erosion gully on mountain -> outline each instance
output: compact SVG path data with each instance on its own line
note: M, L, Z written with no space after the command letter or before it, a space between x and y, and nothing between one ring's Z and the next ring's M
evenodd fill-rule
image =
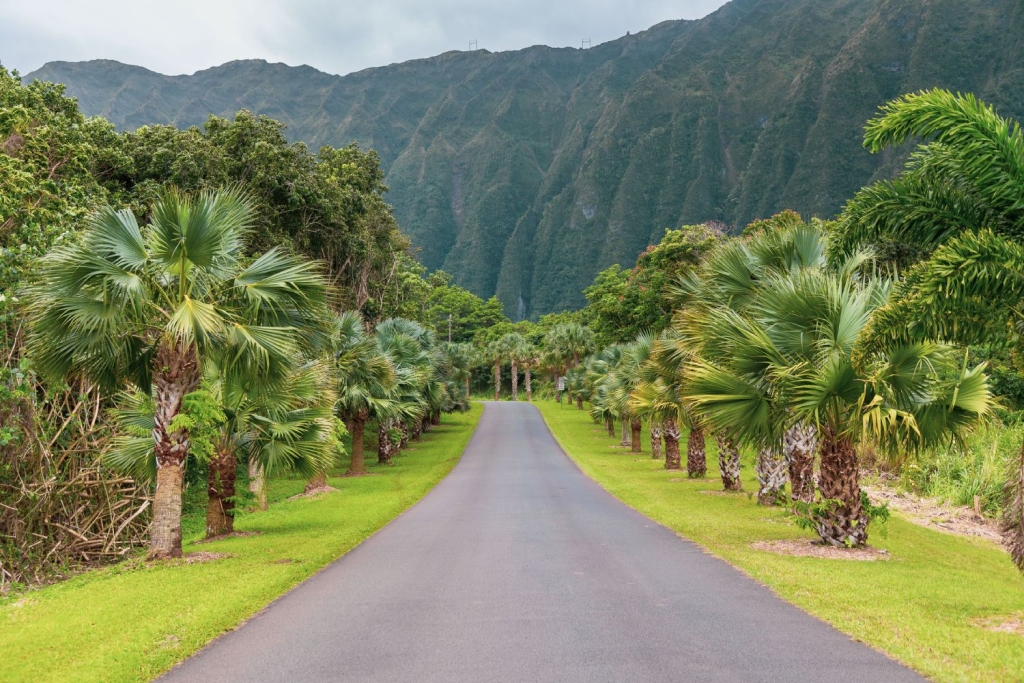
M793 607L725 563L615 500L576 468L553 439L536 408L525 403L489 403L457 468L418 504L353 551L166 675L162 681L366 681L567 682L575 681L921 681L918 675Z

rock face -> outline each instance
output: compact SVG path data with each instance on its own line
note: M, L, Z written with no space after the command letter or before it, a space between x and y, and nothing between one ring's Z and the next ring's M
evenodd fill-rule
M313 146L357 143L377 149L387 169L396 216L421 251L425 266L450 270L457 283L485 297L496 293L514 318L584 304L581 293L600 269L617 262L627 266L668 227L714 219L736 226L790 207L808 216L832 217L859 187L893 169L899 154L871 156L860 145L863 126L880 104L905 92L934 87L974 92L1010 117L1024 114L1024 4L1013 0L735 0L703 20L664 22L644 32L586 49L534 47L514 52L455 52L342 76L262 61L233 62L187 76L167 76L115 62L50 63L27 77L65 83L87 114L106 116L124 130L147 124L201 125L210 114L227 116L244 107L288 123L291 137Z

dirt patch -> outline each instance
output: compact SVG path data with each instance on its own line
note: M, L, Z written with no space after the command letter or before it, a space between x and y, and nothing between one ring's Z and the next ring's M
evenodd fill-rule
M874 561L891 559L887 551L869 547L856 548L852 549L823 545L815 541L804 539L787 539L789 540L761 541L750 544L753 549L780 554L801 557L813 557L823 559L864 561Z
M380 473L376 472L365 471L363 472L347 472L341 477L348 478L355 478L369 476L380 476Z
M899 512L910 521L919 525L958 535L984 538L997 543L1001 542L998 522L987 518L971 508L946 504L934 499L920 497L912 494L880 486L862 486L874 504L887 503L891 509Z
M281 565L282 564L293 564L298 563L301 561L290 558L284 558L273 561L271 564Z
M702 490L698 493L709 495L724 497L735 497L753 495L748 492L744 491L708 490Z
M201 551L202 552L189 553L182 558L185 564L196 564L226 559L233 557L235 555L228 553L220 553Z
M293 500L313 497L318 495L336 491L337 489L328 485L324 485L296 495L289 497L288 500Z
M262 532L256 531L237 531L210 538L205 538L194 542L196 545L223 540L231 538L237 538L257 536L262 534Z
M1021 636L1024 636L1024 613L1019 613L1015 615L972 619L971 624L992 632L1013 634Z

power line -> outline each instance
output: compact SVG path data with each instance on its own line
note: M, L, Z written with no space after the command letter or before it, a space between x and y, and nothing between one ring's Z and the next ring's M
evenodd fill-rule
M478 49L478 41L474 39L469 41L469 51L473 51Z

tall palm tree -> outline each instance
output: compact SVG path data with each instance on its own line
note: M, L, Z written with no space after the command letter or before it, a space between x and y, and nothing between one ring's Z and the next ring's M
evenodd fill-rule
M518 401L518 374L520 357L519 350L526 342L525 338L521 335L517 333L510 333L503 336L498 342L498 344L505 354L511 365L511 397L513 401Z
M364 444L366 423L373 419L384 419L393 412L396 386L395 368L390 358L380 350L374 337L367 332L361 315L356 312L343 312L336 318L332 333L332 348L336 369L338 399L336 405L336 413L346 423L352 439L351 460L348 475L361 475L366 473Z
M1016 344L1019 353L1024 323L1021 302L1024 297L1024 134L1017 122L999 116L994 109L970 95L955 95L945 90L933 90L901 97L882 108L880 116L868 123L864 145L874 153L919 137L930 141L919 146L899 176L863 189L848 204L838 222L839 247L845 251L865 243L875 244L896 241L921 250L923 261L909 270L894 299L875 316L873 337L907 341L936 338L963 344ZM1024 447L1010 487L1003 523L1004 538L1019 569L1024 572Z
M512 371L514 382L517 371L517 366L522 368L524 372L524 384L528 402L532 402L532 369L538 362L539 353L536 347L524 338L521 339L512 350L511 355L515 364ZM514 384L513 396L516 397L516 385Z
M722 245L708 257L699 270L688 273L671 291L680 309L673 323L679 332L676 349L681 360L692 354L693 334L686 328L695 320L699 321L704 311L719 307L741 312L750 306L767 281L781 273L797 273L829 267L823 226L818 221L808 225L783 213L777 226L770 220L752 235ZM809 422L794 422L777 443L758 449L755 467L761 486L760 500L765 503L777 499L786 478L790 480L794 500L808 502L813 499L813 466L817 432ZM739 450L727 434L716 434L720 472L725 490L737 490L741 487ZM856 252L836 266L836 272L851 277L868 257L865 253ZM686 412L695 427L689 433L703 444L701 416L691 408ZM784 463L788 466L788 473L780 469Z
M829 271L811 270L778 274L760 290L742 314L725 306L704 311L701 322L689 328L700 340L697 353L688 361L686 401L698 409L715 428L754 446L775 447L788 424L809 420L818 426L821 444L820 503L808 507L808 513L822 541L836 546L859 546L867 541L870 510L860 489L856 445L867 439L883 448L916 448L961 435L990 410L992 403L983 367L963 367L954 348L928 343L862 347L871 314L888 300L890 283L877 278L850 279Z
M233 362L257 374L265 372L273 359L290 359L305 345L324 340L313 321L324 317L326 284L316 265L275 250L248 262L243 247L253 216L247 198L233 191L203 193L192 199L170 189L153 205L151 223L141 228L132 212L103 208L90 218L81 240L55 249L41 261L38 278L30 290L33 356L40 372L51 377L68 377L80 374L108 389L133 385L154 396L154 424L152 432L157 467L150 552L153 559L181 555L181 498L185 462L189 449L189 430L177 419L185 396L198 388L204 359L229 347L234 349Z
M630 395L630 408L638 415L660 425L665 448L665 469L678 470L682 468L679 440L680 436L680 425L686 416L680 392L680 357L676 350L677 339L674 330L666 330L655 340L648 358L640 367L639 381ZM701 435L700 448L693 443L687 445L687 469L689 477L703 477L705 473L703 439Z
M432 334L417 323L401 318L392 318L379 324L374 332L379 350L388 357L395 369L395 383L392 408L389 414L378 416L378 459L381 464L388 464L404 443L408 436L407 420L422 420L431 415L428 399L434 377L429 350L433 343Z

